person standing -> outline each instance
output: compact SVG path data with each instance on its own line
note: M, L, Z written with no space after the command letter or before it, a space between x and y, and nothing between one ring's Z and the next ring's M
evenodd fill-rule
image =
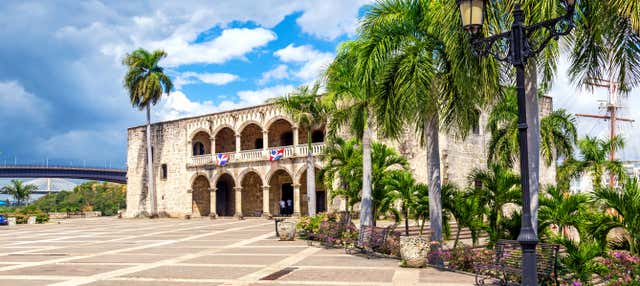
M280 210L280 214L283 215L285 214L285 202L284 200L280 200L279 202Z

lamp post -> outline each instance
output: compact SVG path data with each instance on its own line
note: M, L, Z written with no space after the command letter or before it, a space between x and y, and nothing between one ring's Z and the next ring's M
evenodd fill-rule
M486 0L458 0L458 4L461 13L463 26L472 36L472 45L474 54L484 57L490 55L500 61L512 64L516 70L516 82L518 105L518 135L520 155L520 161L521 183L523 191L521 228L518 239L522 248L522 285L538 285L536 262L536 246L538 241L536 232L533 228L531 210L531 191L529 187L529 171L527 134L525 87L525 66L528 59L542 51L552 39L557 39L561 36L569 34L573 28L573 21L575 0L562 0L566 10L566 14L560 17L527 26L524 22L524 14L519 4L516 4L513 13L514 20L509 31L484 38L481 36ZM532 34L539 31L544 33L545 37L535 40L531 39Z

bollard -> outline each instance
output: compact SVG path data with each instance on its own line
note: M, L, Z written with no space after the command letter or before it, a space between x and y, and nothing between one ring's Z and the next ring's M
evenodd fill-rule
M8 226L15 226L16 224L16 218L14 217L9 217L8 220Z
M31 224L30 225L38 223L37 222L37 220L35 216L30 216L27 221L27 224Z

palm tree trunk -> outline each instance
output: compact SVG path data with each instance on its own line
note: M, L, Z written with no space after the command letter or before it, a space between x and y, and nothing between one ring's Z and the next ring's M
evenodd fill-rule
M404 214L405 220L405 233L408 237L409 233L409 226L408 222L409 218L408 214L408 210L405 208Z
M457 229L456 236L454 244L454 248L456 248L458 245L460 237L461 231L462 226L459 224L457 226L458 228Z
M155 187L153 173L153 159L151 137L150 111L150 105L147 105L146 110L147 125L146 126L147 151L147 168L148 182L147 180L149 194L150 198L150 216L154 218L157 214L156 209L156 200Z
M539 183L540 142L540 131L539 108L538 96L537 77L537 67L533 61L527 67L527 72L525 76L525 86L527 113L526 121L528 126L527 133L527 137L529 169L529 184L531 208L531 217L533 230L537 233L537 218L539 203L538 197Z
M441 183L440 179L441 173L439 151L439 127L438 116L434 115L426 124L425 129L427 156L428 179L429 187L429 208L431 237L431 241L442 241L442 215L441 192ZM436 264L442 264L442 259L437 259ZM433 244L437 247L440 247L436 244Z
M309 126L307 132L307 142L308 146L307 151L307 185L308 207L308 212L311 217L316 216L316 202L315 173L314 162L313 160L312 149L311 126Z
M372 170L371 151L371 131L369 128L368 122L366 121L362 139L363 153L363 185L360 212L360 222L361 230L365 227L372 226L373 224L372 194L371 177ZM361 236L359 242L361 243L370 239Z

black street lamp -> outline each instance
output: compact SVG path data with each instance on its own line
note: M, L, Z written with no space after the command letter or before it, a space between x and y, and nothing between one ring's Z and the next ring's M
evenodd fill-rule
M531 204L529 184L529 174L527 134L525 87L525 65L528 59L542 51L552 39L557 39L561 36L569 34L574 26L573 20L575 5L575 0L562 0L566 10L566 14L557 18L526 26L524 22L524 14L519 4L516 4L513 13L514 21L509 31L484 38L481 37L486 0L458 0L463 26L472 36L472 45L474 54L481 56L491 55L500 61L512 64L516 70L516 82L518 101L518 133L520 156L521 183L523 191L523 210L520 233L518 239L522 248L522 285L533 286L537 285L536 248L538 241L536 232L533 228L531 217ZM545 37L536 41L531 39L534 32L546 30Z

